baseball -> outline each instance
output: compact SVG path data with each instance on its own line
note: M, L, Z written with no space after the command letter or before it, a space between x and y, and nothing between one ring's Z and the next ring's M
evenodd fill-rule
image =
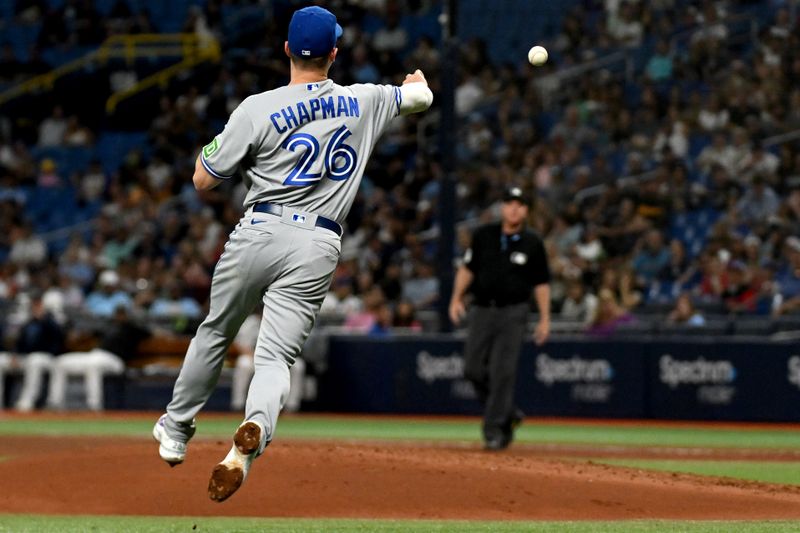
M547 62L548 56L548 52L544 47L536 45L531 48L528 53L528 59L531 64L535 66L540 66Z

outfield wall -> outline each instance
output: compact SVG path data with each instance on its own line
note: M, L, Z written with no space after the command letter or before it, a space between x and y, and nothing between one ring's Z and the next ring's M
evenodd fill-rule
M530 416L557 416L766 421L800 421L800 346L794 343L723 337L686 338L642 338L627 340L589 340L581 338L555 340L540 348L526 342L520 360L517 387L517 404ZM463 379L462 340L446 335L402 338L377 338L346 336L331 336L326 370L319 378L317 399L307 408L320 411L386 413L479 414L480 407L471 385Z

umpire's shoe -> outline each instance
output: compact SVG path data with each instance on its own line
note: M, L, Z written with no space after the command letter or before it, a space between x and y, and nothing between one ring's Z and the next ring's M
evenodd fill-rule
M500 451L506 449L510 445L511 439L507 436L503 436L491 438L486 440L484 444L484 449L488 451Z
M152 433L153 437L159 444L159 456L172 467L182 463L185 459L187 451L187 444L173 439L167 435L164 420L169 415L163 414L158 420L154 426ZM189 429L192 435L195 430L195 423L193 420Z
M258 454L259 448L265 434L264 429L257 421L245 421L237 430L234 436L232 448L222 462L215 466L212 472L208 488L209 499L219 502L224 501L237 491L247 476L253 460Z

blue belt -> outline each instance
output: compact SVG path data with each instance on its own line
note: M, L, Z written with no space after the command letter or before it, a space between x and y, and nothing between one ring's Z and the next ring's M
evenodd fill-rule
M281 217L283 214L283 206L266 202L262 203L254 204L253 211L256 212L265 213ZM341 237L343 233L341 225L335 221L321 216L317 216L315 226L331 230Z

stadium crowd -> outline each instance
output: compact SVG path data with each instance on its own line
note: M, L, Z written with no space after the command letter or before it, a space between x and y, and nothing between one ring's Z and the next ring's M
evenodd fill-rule
M545 238L554 275L553 296L557 316L585 324L588 333L610 334L618 324L635 321L640 310L656 304L676 307L663 318L702 326L702 312L769 315L795 314L800 308L800 154L796 137L775 137L800 130L800 37L790 10L779 2L764 2L759 12L768 14L743 41L730 28L753 3L664 0L649 2L605 0L575 3L547 44L552 58L546 67L534 68L523 61L494 63L485 42L475 38L461 44L455 106L458 117L458 255L467 248L471 228L496 216L502 190L518 183L535 199L529 224ZM178 93L165 88L149 129L147 146L130 151L112 173L94 161L83 171L64 174L55 160L34 158L34 146L18 141L20 124L0 120L0 296L4 308L3 333L9 349L31 318L39 298L59 327L73 330L78 316L111 317L119 307L177 333L189 331L205 313L211 274L228 233L239 218L246 185L237 180L202 195L193 190L190 179L197 150L217 133L229 114L245 96L285 83L288 68L282 50L290 2L284 4L247 45L229 49L210 87L194 85ZM437 198L443 174L436 152L435 124L413 115L398 119L379 145L347 222L341 262L321 313L352 331L386 335L396 328L423 329L418 313L434 310L441 292L434 264L438 243ZM437 94L441 58L433 35L412 40L401 21L404 14L436 16L436 2L376 0L331 3L346 32L332 75L339 83L400 83L405 72L421 67ZM123 0L103 19L87 1L67 0L59 10L42 0L18 0L14 24L41 23L40 38L26 63L4 47L2 74L6 81L18 81L37 73L31 67L46 48L96 44L112 33L149 31L154 25L146 10L135 11ZM96 205L97 217L56 252L27 214L23 189L29 187L75 191L80 205ZM60 102L38 128L36 146L93 146L101 127L82 123L80 102ZM223 2L213 0L189 12L184 31L213 34L224 42L219 13ZM582 76L566 76L568 69L620 51L635 55L645 50L647 56L622 73L611 68L590 69ZM382 25L365 32L367 18Z

